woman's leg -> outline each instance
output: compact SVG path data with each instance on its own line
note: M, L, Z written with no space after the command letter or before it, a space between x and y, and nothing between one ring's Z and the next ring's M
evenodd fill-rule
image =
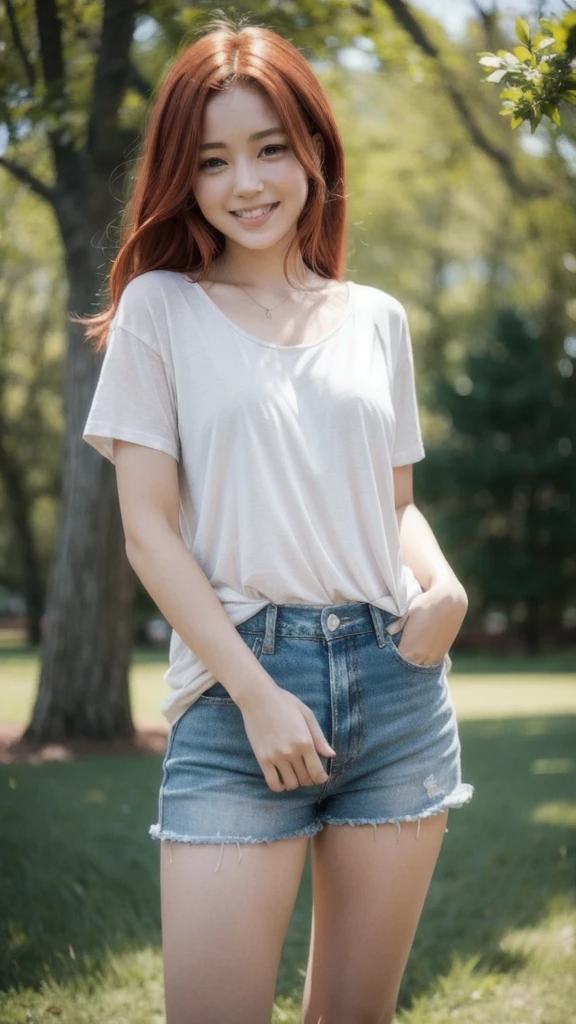
M448 812L417 821L378 825L328 825L312 839L313 897L313 918L310 950L303 1002L303 1024L389 1024L393 1020L400 985L444 836Z
M305 861L308 836L264 843L226 844L222 845L161 842L161 911L167 1024L270 1024L278 969L283 943L298 890Z

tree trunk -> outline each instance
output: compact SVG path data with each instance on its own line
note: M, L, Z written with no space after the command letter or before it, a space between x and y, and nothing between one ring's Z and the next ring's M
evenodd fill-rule
M95 388L102 359L85 339L81 325L70 322L67 352L66 394L66 448L64 458L63 488L56 554L51 574L46 607L46 623L39 688L32 718L23 738L39 741L60 741L71 738L109 739L115 737L130 737L134 732L129 703L128 679L132 642L133 573L127 561L113 466L83 441L81 436ZM98 283L96 267L91 265L92 254L80 210L74 240L68 239L67 260L71 283L69 310L81 312L93 309Z
M130 737L134 732L129 705L128 676L132 642L133 573L127 560L113 467L81 439L102 361L85 338L81 326L69 320L66 371L65 445L62 494L56 554L49 580L39 691L25 739L43 741L88 738ZM68 310L82 315L95 310L102 279L102 255L96 246L120 211L110 186L115 171L122 166L140 137L122 126L122 103L130 82L142 82L141 76L132 74L130 52L136 18L143 5L137 0L104 0L94 71L79 91L68 81L74 62L67 57L64 7L55 0L43 0L34 5L36 36L29 59L15 15L10 22L13 45L24 62L23 95L33 94L44 117L54 184L48 184L18 162L0 155L0 165L52 206L60 229L70 290ZM82 147L70 127L70 115L84 118L86 131Z

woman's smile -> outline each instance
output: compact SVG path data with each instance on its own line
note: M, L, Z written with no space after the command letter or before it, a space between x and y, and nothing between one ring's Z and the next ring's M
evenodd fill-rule
M279 206L279 201L265 206L258 207L251 211L244 213L237 211L231 213L235 218L244 222L252 227L260 226L268 221L274 211Z

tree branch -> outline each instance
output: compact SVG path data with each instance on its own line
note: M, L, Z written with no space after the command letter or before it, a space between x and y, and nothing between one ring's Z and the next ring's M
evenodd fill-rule
M498 15L497 0L493 0L491 11L486 11L478 0L471 0L472 5L475 9L480 17L485 23L490 22Z
M28 81L33 90L36 85L36 74L34 66L29 59L19 28L13 5L12 0L5 0L6 10L14 44L16 49L20 55Z
M474 144L497 165L510 188L515 192L526 197L549 194L548 189L528 184L518 177L509 153L496 145L489 139L477 121L467 101L443 63L439 49L430 39L404 0L382 0L392 13L396 20L405 30L422 51L436 62L445 89L462 122Z
M44 80L50 97L54 99L63 99L65 91L65 68L62 43L62 27L55 0L36 0L36 18L40 47L40 54L43 70Z
M100 45L94 80L92 107L90 112L88 131L88 149L96 161L104 163L113 162L116 158L118 134L118 111L128 84L143 85L144 80L130 64L129 55L137 11L140 7L138 0L105 0Z
M471 0L472 5L478 16L482 25L487 49L495 52L500 46L498 23L499 14L496 0L493 0L492 7L490 11L484 9L479 0Z
M5 157L0 156L0 166L5 168L15 179L26 185L36 194L55 207L56 203L56 196L55 189L45 184L28 170L24 167Z
M81 188L84 170L81 157L70 137L70 130L63 116L72 105L72 101L69 95L62 39L63 31L57 0L34 0L39 41L40 54L47 97L47 109L56 119L56 128L46 130L52 150L56 171L56 178L59 186L65 185L64 191L69 191L73 193ZM55 189L52 197L57 198Z

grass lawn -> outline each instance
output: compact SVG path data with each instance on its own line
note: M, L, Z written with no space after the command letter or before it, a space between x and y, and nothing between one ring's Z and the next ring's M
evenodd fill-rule
M450 814L449 827L402 986L397 1024L574 1024L576 1020L576 680L573 664L565 657L530 662L455 660L449 679L459 715L465 780L477 787L471 804ZM0 768L2 886L0 892L0 1021L4 1024L40 1024L54 1019L72 1024L159 1024L164 1020L160 936L158 871L159 845L147 836L148 825L156 818L161 759L155 755L5 766ZM308 861L283 952L273 1022L298 1023L310 927L311 878ZM24 723L32 698L36 667L31 654L7 648L0 655L1 720ZM166 659L136 654L131 685L136 717L157 718Z

